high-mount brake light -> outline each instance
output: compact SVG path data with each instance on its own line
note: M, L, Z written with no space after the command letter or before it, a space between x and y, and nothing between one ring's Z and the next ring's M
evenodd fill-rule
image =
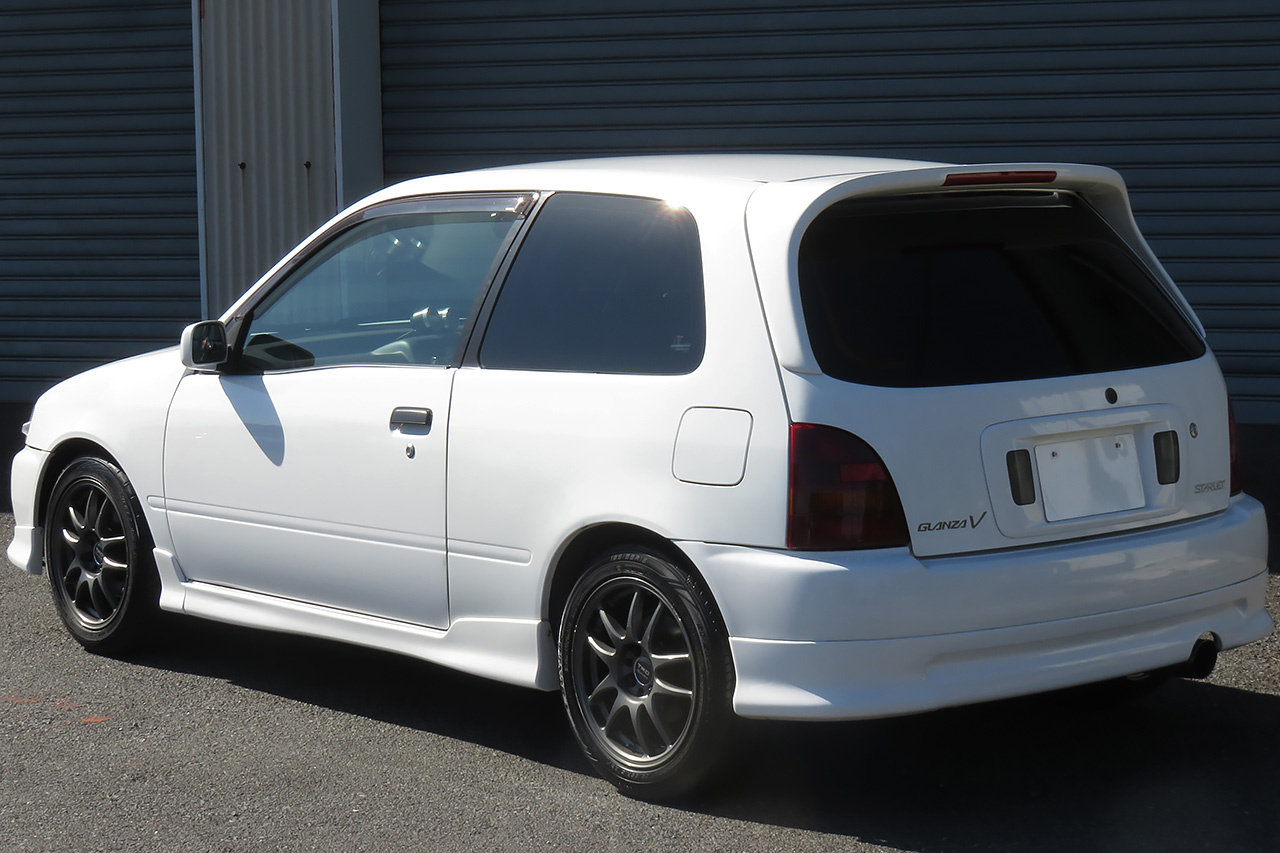
M908 526L899 496L886 467L874 449L859 437L835 427L796 422L790 426L790 452L787 545L792 550L848 550L904 546L909 544Z
M1057 179L1057 171L1046 170L1042 171L1007 171L956 173L948 174L942 187L1014 185L1051 183Z

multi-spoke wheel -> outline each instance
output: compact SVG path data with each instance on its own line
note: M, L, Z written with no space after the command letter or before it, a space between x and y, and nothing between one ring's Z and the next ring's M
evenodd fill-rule
M158 590L148 537L137 499L124 473L112 463L98 458L81 458L68 467L59 478L53 490L45 519L45 557L53 594L60 617L72 635L86 647L99 652L120 652L137 640L154 614Z
M726 743L731 711L732 672L726 636L712 601L698 580L673 563L653 553L638 551L603 555L571 591L561 626L559 644L561 685L570 719L583 749L602 774L626 793L647 798L668 797L689 790L711 770Z

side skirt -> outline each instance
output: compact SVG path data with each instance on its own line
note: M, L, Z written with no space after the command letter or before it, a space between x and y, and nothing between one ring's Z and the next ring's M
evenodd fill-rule
M398 653L510 684L549 691L559 689L555 660L555 646L550 623L539 620L459 618L445 631L253 592L193 581L179 582L180 572L169 554L168 567L161 569L164 591L161 597L161 608L221 622L335 640Z

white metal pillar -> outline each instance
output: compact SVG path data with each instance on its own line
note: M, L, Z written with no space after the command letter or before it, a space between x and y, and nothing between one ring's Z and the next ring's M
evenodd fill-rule
M194 43L196 54L197 124L203 310L207 316L218 316L291 247L349 203L382 185L380 73L377 0L273 0L193 0Z

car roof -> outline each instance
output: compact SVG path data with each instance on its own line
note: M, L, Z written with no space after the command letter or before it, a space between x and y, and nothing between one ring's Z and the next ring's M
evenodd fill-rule
M821 177L863 174L920 169L943 164L924 161L857 156L781 154L686 154L677 155L628 156L545 162L526 165L496 167L482 171L605 171L620 174L686 176L756 182L760 183L787 182Z
M628 193L660 192L678 187L687 190L758 186L762 184L795 182L804 180L918 170L943 165L926 161L850 156L767 154L688 154L617 157L557 161L497 167L410 179L387 188L368 199L367 203L441 192L501 190L568 190Z

